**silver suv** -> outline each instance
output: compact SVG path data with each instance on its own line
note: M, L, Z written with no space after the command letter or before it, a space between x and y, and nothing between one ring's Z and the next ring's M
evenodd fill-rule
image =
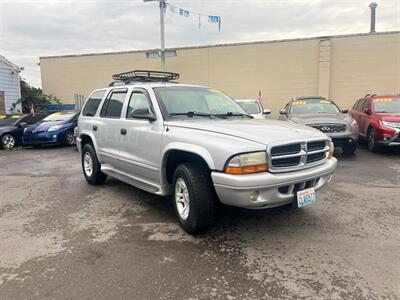
M83 173L89 184L102 184L108 175L152 193L163 196L172 195L175 210L182 228L191 233L203 231L214 223L218 202L234 206L257 209L274 207L293 203L298 208L316 201L315 192L331 181L337 162L333 156L333 146L330 139L322 133L309 127L273 120L257 120L246 114L239 104L222 92L205 87L173 83L179 76L174 73L143 71L133 71L112 76L117 82L106 88L95 90L88 99L79 118L77 143L81 153Z

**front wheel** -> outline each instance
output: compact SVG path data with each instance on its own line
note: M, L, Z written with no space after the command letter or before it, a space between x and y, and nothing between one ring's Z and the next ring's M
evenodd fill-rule
M173 178L173 199L175 211L181 226L184 230L190 234L198 233L206 230L214 224L216 212L216 197L211 178L208 170L202 163L192 162L190 163L181 163L176 169Z
M74 145L76 141L75 142L75 137L73 131L68 131L67 133L66 131L65 137L64 144L68 146L70 146Z
M368 148L371 152L376 152L378 150L378 146L376 142L376 133L374 128L372 128L368 130L367 138Z
M81 156L82 160L82 167L84 175L88 183L94 185L99 185L104 183L107 177L107 175L101 172L101 165L98 160L94 149L91 144L87 144L83 147Z
M5 149L11 149L16 145L16 141L14 136L10 134L6 134L1 137L1 146Z
M345 155L353 155L357 148L357 143L353 143L355 144L351 144L349 145L343 146L342 150Z

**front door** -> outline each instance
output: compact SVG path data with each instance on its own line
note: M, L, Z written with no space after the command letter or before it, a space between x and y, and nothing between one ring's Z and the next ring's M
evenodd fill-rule
M121 136L121 143L119 157L119 168L123 171L149 184L159 185L160 176L160 151L163 128L163 124L162 120L151 121L147 119L140 119L132 117L132 112L137 109L147 109L150 113L154 114L154 109L149 95L145 89L134 88L129 96L129 101L126 107L125 114L122 118L121 126L120 130L124 130L125 134Z

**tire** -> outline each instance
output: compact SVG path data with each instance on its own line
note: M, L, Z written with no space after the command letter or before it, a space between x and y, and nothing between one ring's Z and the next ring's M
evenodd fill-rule
M64 145L69 146L73 146L75 143L75 139L74 132L72 131L67 131L65 134L64 141Z
M367 143L369 151L373 152L377 152L379 148L376 142L376 133L374 128L370 128L367 133Z
M96 185L100 185L104 183L107 177L107 175L101 172L101 165L98 160L94 149L91 144L87 144L83 147L81 156L82 168L85 178L89 184Z
M174 173L173 180L173 203L177 217L181 226L187 233L192 234L203 232L212 226L215 222L217 200L210 174L206 167L202 163L196 162L190 162L179 164ZM185 211L184 205L188 211Z
M347 145L342 148L343 154L348 155L353 155L357 148L357 143L352 143L354 144Z
M5 135L1 136L1 147L4 149L11 149L15 147L17 143L17 142L14 136L10 134L3 134Z

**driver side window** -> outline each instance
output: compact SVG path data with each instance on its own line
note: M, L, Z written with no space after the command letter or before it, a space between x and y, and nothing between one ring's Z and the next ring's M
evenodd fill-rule
M132 118L132 114L134 110L139 109L148 109L149 113L153 113L153 111L151 103L149 98L147 94L141 91L133 91L130 97L127 110L126 118Z

